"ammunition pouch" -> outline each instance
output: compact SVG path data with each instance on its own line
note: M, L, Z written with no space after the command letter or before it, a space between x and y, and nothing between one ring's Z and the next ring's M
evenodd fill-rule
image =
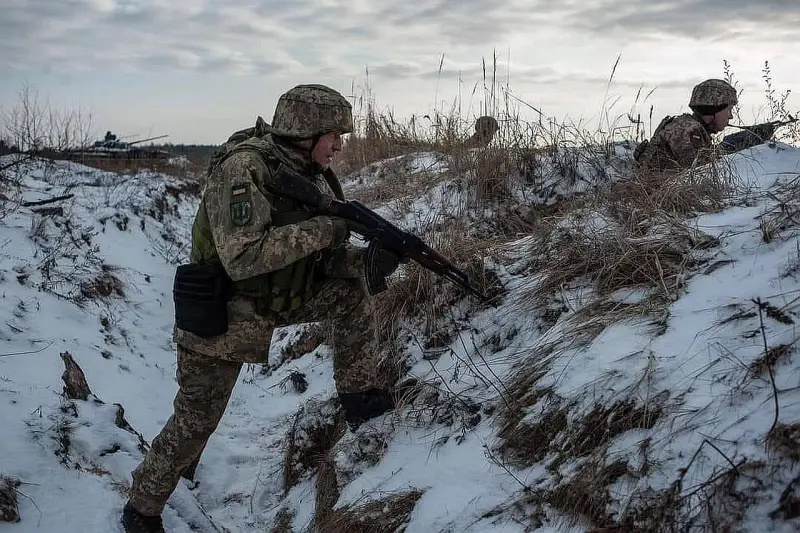
M257 314L268 317L276 313L291 311L298 309L316 295L323 272L323 264L319 259L322 254L318 253L307 257L269 274L235 282L234 287L235 294L246 298L252 301Z
M176 270L173 288L173 297L175 312L175 326L203 338L210 338L226 333L229 325L227 305L231 295L232 282L221 264L216 262L181 264Z

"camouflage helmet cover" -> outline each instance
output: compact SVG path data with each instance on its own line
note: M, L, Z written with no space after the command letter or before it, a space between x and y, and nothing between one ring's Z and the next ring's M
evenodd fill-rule
M496 119L490 116L481 116L476 120L475 127L476 132L483 132L492 133L498 130L499 126Z
M689 105L692 108L705 106L710 107L714 107L734 105L738 103L737 93L734 87L724 80L718 79L708 79L698 84L693 88Z
M298 139L305 139L333 132L351 133L353 129L352 106L339 92L327 86L318 84L298 85L281 95L276 106L272 124L272 130L276 135Z

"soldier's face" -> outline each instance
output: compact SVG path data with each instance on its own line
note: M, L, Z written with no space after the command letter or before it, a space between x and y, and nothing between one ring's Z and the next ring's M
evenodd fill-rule
M720 111L714 115L714 119L711 123L711 126L714 132L720 132L728 126L729 122L733 117L733 106L731 105Z
M337 132L332 132L321 137L312 151L311 156L313 160L321 166L326 167L330 165L337 152L341 151L342 145L342 135Z

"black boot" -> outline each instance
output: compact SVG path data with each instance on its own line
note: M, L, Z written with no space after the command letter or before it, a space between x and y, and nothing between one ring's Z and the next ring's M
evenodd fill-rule
M339 396L340 403L344 411L347 424L353 432L363 423L394 409L395 403L392 393L386 389L377 389L373 388L363 392L347 393L340 393Z
M184 470L181 477L190 482L195 483L195 475L199 462L199 457L198 457Z
M123 510L121 521L126 533L165 533L162 521L161 516L147 516L142 514L133 507L130 502L127 502Z

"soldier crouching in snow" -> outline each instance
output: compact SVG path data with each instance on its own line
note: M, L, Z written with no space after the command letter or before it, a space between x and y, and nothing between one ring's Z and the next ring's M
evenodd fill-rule
M700 83L693 88L689 104L692 114L686 113L675 117L669 116L663 119L654 132L650 141L646 141L639 146L634 155L639 169L648 172L659 172L684 169L713 162L722 152L714 146L711 135L723 131L732 119L732 109L737 103L737 92L727 81L716 79L709 79Z
M342 146L342 135L353 131L351 105L339 92L321 85L299 85L280 96L271 127L260 121L243 142L229 142L221 158L213 162L192 231L191 264L180 267L176 282L176 327L178 391L174 400L174 412L135 471L129 497L121 519L127 533L164 532L160 514L182 476L190 476L206 444L223 415L243 363L266 363L274 327L328 320L333 332L333 364L337 393L350 428L395 408L390 377L380 373L379 352L363 279L364 251L346 244L350 232L346 220L314 214L293 201L270 194L267 187L281 164L299 172L325 193L341 197L341 188L328 166ZM389 250L380 250L382 276L391 275L402 259ZM181 276L207 288L191 294L191 282L181 288ZM178 304L185 288L189 301L184 308Z

